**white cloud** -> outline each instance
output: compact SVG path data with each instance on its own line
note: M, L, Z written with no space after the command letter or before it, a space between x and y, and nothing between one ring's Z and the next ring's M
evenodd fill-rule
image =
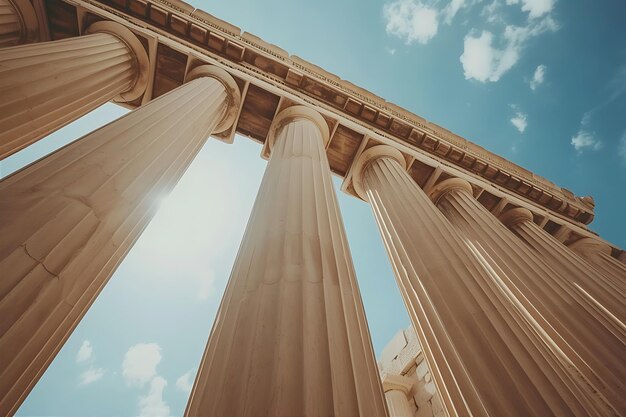
M193 381L195 374L194 369L191 369L177 379L176 383L176 387L181 391L186 393L190 393L193 386Z
M122 365L124 378L129 385L142 386L156 376L156 368L162 358L160 351L162 350L159 345L155 343L141 343L130 347L126 353Z
M518 62L522 51L529 40L549 30L554 32L558 26L549 16L539 22L531 23L527 26L506 26L501 47L494 45L494 35L488 31L484 31L478 36L471 33L464 38L464 50L460 58L466 79L474 79L481 82L496 82Z
M167 382L162 376L156 376L151 380L148 395L140 397L138 402L140 417L165 417L170 415L170 409L163 399L163 389L167 386Z
M89 340L84 340L77 353L76 360L77 363L80 363L88 361L92 356L93 350L93 348Z
M415 0L397 0L383 6L383 13L386 23L386 32L391 35L403 39L408 45L416 41L420 43L425 44L436 35L438 28L438 10L432 7Z
M522 5L521 10L529 13L529 18L534 19L542 16L551 12L554 7L556 0L506 0L506 5L513 5L521 3Z
M582 153L583 151L588 149L595 151L601 149L602 143L599 139L598 140L593 132L580 129L576 135L571 138L571 144L575 149L578 153Z
M546 66L544 65L539 65L536 69L533 76L532 80L529 82L530 86L531 89L534 90L545 81L545 74Z
M87 385L92 383L102 378L105 372L105 370L101 368L90 368L82 373L80 376L80 385Z
M527 126L527 115L523 113L518 111L513 118L510 119L510 122L517 128L520 133L524 132Z
M488 22L491 23L499 22L503 20L500 14L499 15L499 10L501 7L500 3L496 0L493 0L492 2L484 6L481 12L481 16L485 17Z
M451 0L449 4L442 10L444 17L444 22L449 25L451 24L455 16L461 8L465 6L466 0Z

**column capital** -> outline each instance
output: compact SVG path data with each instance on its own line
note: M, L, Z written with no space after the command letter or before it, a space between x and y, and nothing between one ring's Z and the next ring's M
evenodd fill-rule
M501 214L498 218L505 226L509 227L513 225L527 220L532 222L534 218L532 212L526 208L520 207L516 207L518 208L511 209Z
M610 246L596 239L592 238L585 237L574 242L568 245L569 248L575 252L583 254L585 253L597 251L611 256L611 250Z
M34 9L29 0L7 0L8 2L14 9L20 24L20 43L30 43L38 41L40 39L39 32L39 23Z
M135 58L136 68L136 79L134 84L128 90L121 93L115 100L122 102L128 102L138 99L145 91L148 83L149 67L149 59L145 49L135 34L124 26L116 22L110 21L99 21L90 25L85 32L85 35L99 33L107 33L116 37L124 43Z
M234 78L226 71L218 67L211 65L201 65L188 72L186 77L185 82L189 82L195 79L203 77L208 77L213 78L220 82L224 87L228 96L226 112L218 124L213 133L222 133L231 127L235 122L237 118L239 108L241 104L241 92Z
M388 145L376 145L362 152L354 163L352 170L352 182L355 190L359 197L365 201L368 201L367 194L363 185L363 176L366 169L369 164L374 161L381 158L389 158L396 161L406 170L407 165L403 154L398 150Z
M298 119L305 119L314 123L319 129L322 136L324 146L325 148L330 139L330 131L327 123L320 113L313 109L302 105L296 105L284 109L274 118L270 126L264 151L264 154L270 154L276 140L284 127L291 122Z
M400 375L396 375L384 373L382 376L383 391L386 392L393 390L401 391L408 396L412 388L416 381L412 378Z
M464 179L458 178L449 178L435 185L429 193L429 197L435 205L446 195L450 192L454 190L464 190L473 196L473 190L470 183Z

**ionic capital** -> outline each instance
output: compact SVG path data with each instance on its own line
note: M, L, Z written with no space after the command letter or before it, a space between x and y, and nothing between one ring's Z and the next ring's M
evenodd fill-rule
M386 392L393 390L401 391L408 396L413 386L416 381L413 379L405 376L388 374L383 374L382 379L383 391Z
M285 126L294 121L300 119L305 119L314 123L319 129L322 136L324 146L325 148L330 139L330 133L327 122L325 120L318 112L308 107L300 105L296 105L287 108L283 110L275 117L270 126L267 141L268 154L270 153L277 138Z
M435 205L447 194L454 190L463 190L467 192L473 196L473 190L469 182L463 179L459 178L450 178L441 182L432 188L429 194L430 199L432 200Z
M186 77L185 82L189 82L195 79L206 77L214 78L221 83L224 87L228 96L227 110L216 127L213 133L221 133L229 129L235 123L241 102L241 93L237 84L233 77L226 71L218 67L211 65L202 65L190 70Z
M360 198L366 201L368 200L366 191L363 185L363 178L366 168L374 161L381 158L389 158L394 160L400 164L406 170L406 161L403 155L399 150L387 145L378 145L370 148L361 153L358 158L354 163L352 170L352 181L354 189Z
M140 97L144 92L147 86L149 75L149 60L145 49L135 34L134 34L126 27L118 23L110 21L99 21L90 25L85 32L85 34L106 33L114 36L124 43L135 59L136 73L135 83L126 91L123 92L114 100L122 102L130 102Z
M510 227L521 222L526 221L533 221L534 217L531 211L525 208L521 207L516 207L518 208L511 209L503 213L499 217L499 219L505 226Z
M576 241L568 246L571 250L577 253L582 254L590 254L594 252L600 252L611 256L611 250L610 246L596 239L587 237Z

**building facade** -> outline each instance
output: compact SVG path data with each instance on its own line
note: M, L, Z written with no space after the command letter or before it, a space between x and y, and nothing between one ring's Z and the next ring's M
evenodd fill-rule
M0 0L0 158L5 158L111 100L133 111L0 181L0 415L13 415L153 216L159 197L170 192L208 138L231 142L236 133L261 143L268 165L187 405L186 416L405 416L430 412L437 416L625 416L626 267L624 251L588 230L595 208L592 197L581 197L381 98L179 0ZM343 177L342 191L368 202L378 225L414 329L402 334L421 354L401 366L383 355L381 380L330 175Z

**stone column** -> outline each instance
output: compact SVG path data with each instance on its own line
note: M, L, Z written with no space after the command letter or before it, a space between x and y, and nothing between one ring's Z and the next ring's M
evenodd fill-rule
M29 0L0 0L0 48L21 44L35 42L39 39L39 26L35 11Z
M330 134L326 121L316 112L301 105L283 110L274 120L268 139L271 155L247 228L207 345L185 413L186 417L259 416L383 416L387 414L366 320L336 199L325 149Z
M409 395L414 384L414 380L405 376L384 374L382 378L383 390L384 390L386 402L389 410L389 417L413 417L413 409L410 404L409 399Z
M611 256L611 248L607 245L593 238L583 238L570 245L569 248L590 263L598 271L612 282L612 284L619 288L622 296L621 298L622 306L624 306L624 298L626 290L626 265Z
M0 415L7 416L14 412L49 364L157 210L158 202L170 192L212 132L218 132L231 125L240 99L235 81L223 70L204 66L190 72L188 83L80 139L8 177L0 182L0 266L2 277L0 284Z
M432 199L478 257L500 282L504 292L511 292L511 299L527 324L527 331L536 333L543 344L539 347L554 373L552 384L560 389L583 393L586 399L586 407L601 416L618 415L617 410L626 411L626 405L622 395L626 373L624 367L620 367L624 353L625 329L621 322L608 315L598 313L596 303L576 287L577 277L569 274L561 276L559 270L553 269L538 256L536 252L511 232L473 197L471 185L465 180L456 178L443 181L431 190ZM580 279L585 278L581 270Z
M563 277L581 294L589 301L593 312L599 316L605 316L604 322L616 333L626 337L626 306L624 302L626 295L625 280L616 279L606 272L602 273L589 262L578 255L540 227L534 223L532 214L529 210L522 208L516 208L503 213L500 218L514 233L534 249L534 252ZM602 248L611 251L609 247L595 240Z
M117 23L104 21L92 24L88 29L86 36L0 49L0 160L14 153L62 127L110 100L131 101L141 96L146 88L148 73L148 58L145 50L136 36L125 27Z
M555 371L543 355L545 351L534 334L530 332L511 294L506 292L494 276L486 271L462 238L405 170L405 159L399 151L387 146L376 146L365 151L355 165L353 179L355 189L360 196L370 202L394 269L399 286L446 410L450 416L578 416L588 415L583 396L555 383Z

